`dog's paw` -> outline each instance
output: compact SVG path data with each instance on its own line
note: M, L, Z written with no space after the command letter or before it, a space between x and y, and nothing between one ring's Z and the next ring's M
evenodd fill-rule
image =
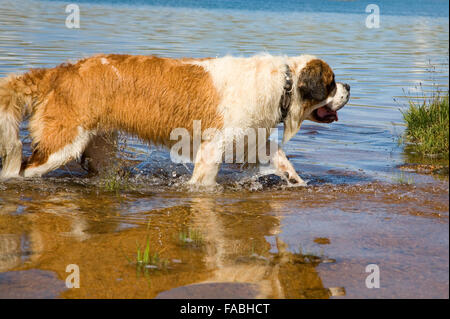
M18 179L20 179L24 177L19 174L1 174L0 172L0 182L4 182L9 180Z
M210 178L206 179L191 178L185 183L189 186L196 188L210 188L218 186L218 184L215 180Z
M287 171L285 172L284 172L282 176L283 176L286 181L287 181L289 186L293 186L298 187L300 186L303 187L307 186L307 182L306 182L296 173L294 174Z

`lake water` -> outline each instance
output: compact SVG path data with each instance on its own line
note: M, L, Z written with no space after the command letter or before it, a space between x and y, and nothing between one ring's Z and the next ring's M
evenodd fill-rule
M75 163L62 168L41 180L0 182L0 296L65 297L137 297L210 296L227 290L232 295L302 298L331 296L329 288L344 288L344 297L448 297L448 179L399 170L399 166L412 161L398 140L404 129L401 111L409 98L420 100L438 90L448 91L449 1L372 1L380 7L380 27L369 29L365 25L367 1L283 1L281 5L273 1L76 1L81 10L80 29L65 28L67 2L0 0L0 77L38 67L49 67L98 53L122 53L184 57L248 56L263 52L278 55L314 54L328 62L335 71L337 80L351 84L352 97L339 116L339 121L328 126L307 122L285 148L298 172L311 186L304 188L287 188L276 178L258 178L225 166L219 176L220 187L211 192L194 192L184 185L193 167L171 164L167 151L149 146L132 137L124 137L124 158L132 173L128 188L117 193L105 190L100 180L86 178ZM137 253L136 241L144 246L148 235L152 248L168 266L137 271L133 262ZM83 286L78 290L63 289L66 264L78 264L83 270ZM380 289L366 289L365 265L378 264L382 273ZM21 290L31 273L44 284ZM25 124L21 133L25 141L25 155L31 154Z

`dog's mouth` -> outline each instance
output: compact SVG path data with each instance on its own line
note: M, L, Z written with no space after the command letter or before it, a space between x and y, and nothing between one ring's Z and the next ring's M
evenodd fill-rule
M313 114L314 118L317 122L326 123L331 123L335 121L338 121L338 118L337 111L334 111L329 108L327 104L313 111Z

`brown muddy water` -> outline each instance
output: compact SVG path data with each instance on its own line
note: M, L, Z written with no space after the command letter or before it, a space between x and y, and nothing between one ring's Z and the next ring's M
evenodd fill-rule
M248 55L265 51L275 54L316 54L331 64L339 80L352 84L352 99L340 113L339 122L328 125L305 123L298 135L284 147L300 175L309 182L309 187L288 187L275 176L264 176L226 166L220 172L216 189L196 190L185 186L193 167L171 163L167 151L146 145L135 138L124 136L119 162L125 164L130 177L119 180L118 187L111 187L111 180L88 176L74 162L40 179L0 181L0 298L340 298L449 298L449 187L447 175L419 174L409 166L417 161L413 154L406 154L398 140L404 129L401 112L407 94L418 100L437 89L448 89L448 16L385 15L378 30L365 28L364 5L359 13L309 12L272 12L262 11L219 8L176 8L145 5L122 5L93 1L81 1L81 30L65 29L65 2L0 0L0 76L34 67L47 67L100 52L155 54L174 57L187 56ZM380 288L368 289L366 266L375 263L380 270ZM80 274L80 288L66 288L67 265L78 265ZM25 122L21 132L25 145L24 156L31 155ZM139 263L148 244L149 264ZM448 3L444 7L436 9L448 13Z

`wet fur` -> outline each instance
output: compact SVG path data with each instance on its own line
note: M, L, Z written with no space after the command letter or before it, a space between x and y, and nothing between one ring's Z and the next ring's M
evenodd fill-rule
M144 140L171 147L170 132L176 128L185 128L192 132L193 120L201 120L202 129L234 127L247 128L271 128L276 126L280 119L279 101L283 91L285 65L289 66L294 77L293 101L285 122L284 142L288 140L298 131L303 120L309 116L315 104L331 93L330 84L334 82L334 74L326 63L312 56L284 57L261 55L248 58L227 57L214 59L173 59L148 56L116 55L96 55L73 63L66 63L51 69L36 69L21 75L12 75L0 81L0 154L3 158L3 167L0 177L39 176L75 158L79 158L100 132L120 130L136 135ZM22 146L19 137L19 125L26 114L30 115L29 129L33 147L33 152L27 163L24 171L20 173L21 151ZM219 167L205 168L200 164L195 167L193 182L210 184L214 182ZM215 145L210 146L206 144L201 146L215 152Z

